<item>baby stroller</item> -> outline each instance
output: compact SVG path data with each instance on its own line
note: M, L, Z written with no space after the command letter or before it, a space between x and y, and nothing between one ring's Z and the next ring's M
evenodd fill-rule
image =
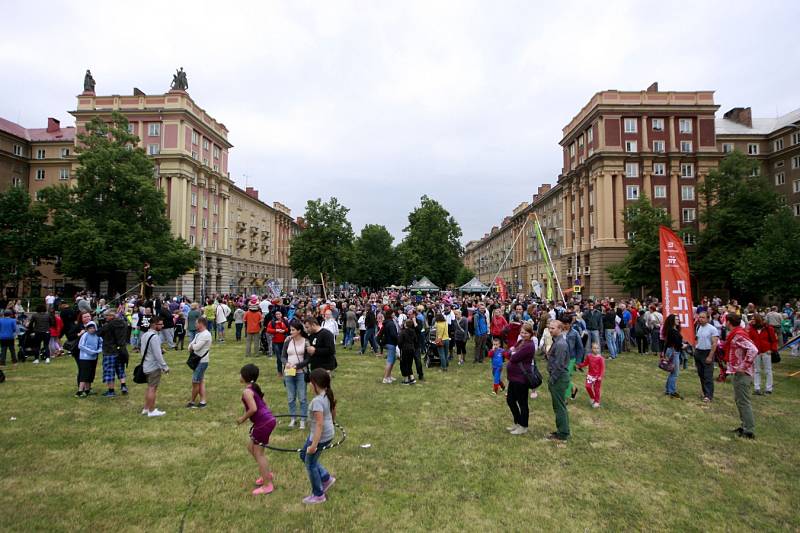
M426 343L424 355L424 359L426 368L429 368L435 365L441 366L441 362L440 357L436 343L436 330L432 329L429 333Z
M19 338L20 349L18 353L18 358L19 362L24 363L29 358L38 359L40 354L36 352L39 344L35 342L35 333L27 329Z

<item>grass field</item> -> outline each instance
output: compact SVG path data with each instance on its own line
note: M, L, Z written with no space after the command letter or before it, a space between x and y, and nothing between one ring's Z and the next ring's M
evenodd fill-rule
M383 360L340 350L334 387L339 404L337 421L348 430L345 444L322 454L322 461L338 479L325 504L309 507L300 502L311 490L302 464L295 453L266 453L275 472L275 492L268 496L250 496L258 470L245 448L247 429L234 424L242 409L238 370L244 361L242 346L231 343L215 347L208 375L209 407L205 410L185 409L191 379L183 351L166 354L173 371L162 380L158 404L168 415L151 420L140 416L144 386L132 385L129 397L74 399L75 363L63 357L50 365L6 367L7 381L0 386L2 461L0 465L0 529L7 531L288 531L443 531L794 530L800 529L800 377L788 378L788 372L800 370L800 360L787 357L776 368L775 394L753 399L758 439L744 442L729 431L738 425L730 384L717 385L716 402L707 406L699 402L699 383L692 366L680 376L678 386L686 400L663 397L664 372L657 370L655 357L626 354L608 364L602 409L591 409L583 388L569 408L573 437L566 445L547 441L542 437L555 428L547 387L531 403L530 434L512 437L503 429L512 422L503 396L492 397L489 365L452 366L447 374L431 368L423 385L380 384ZM265 398L276 414L287 412L285 391L275 377L275 359L255 358L261 369ZM306 436L283 422L273 435L274 443L300 447Z

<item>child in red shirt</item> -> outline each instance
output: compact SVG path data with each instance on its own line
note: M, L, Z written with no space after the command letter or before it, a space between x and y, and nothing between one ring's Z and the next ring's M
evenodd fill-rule
M600 402L602 381L605 371L605 360L601 354L599 343L592 343L591 352L582 363L578 364L577 368L589 367L586 378L585 388L592 402L592 408L600 408Z

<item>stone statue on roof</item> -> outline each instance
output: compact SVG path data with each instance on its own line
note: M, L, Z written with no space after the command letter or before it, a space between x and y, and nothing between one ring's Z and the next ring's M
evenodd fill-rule
M188 90L188 82L186 74L181 66L180 69L174 74L173 79L171 86L171 89L176 90Z
M84 92L95 92L95 81L89 69L87 69L85 74L84 81Z

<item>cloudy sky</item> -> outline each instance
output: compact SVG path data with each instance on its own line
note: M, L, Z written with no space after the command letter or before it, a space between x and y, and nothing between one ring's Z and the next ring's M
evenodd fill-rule
M98 94L130 94L134 85L148 93L165 92L178 65L187 71L192 99L228 127L233 145L229 168L237 184L256 186L265 200L285 202L300 216L308 198L336 196L351 209L350 218L357 233L367 223L384 224L399 240L409 212L425 193L440 201L462 224L464 242L480 236L533 194L540 183L554 182L560 170L559 133L595 92L605 89L641 90L657 80L662 90L715 90L720 113L733 106L752 106L755 116L772 116L800 107L800 42L797 37L800 3L796 1L604 2L464 1L330 1L310 2L93 2L17 2L3 7L3 31L0 35L0 115L28 127L44 127L48 115L69 124L86 68L93 70Z

